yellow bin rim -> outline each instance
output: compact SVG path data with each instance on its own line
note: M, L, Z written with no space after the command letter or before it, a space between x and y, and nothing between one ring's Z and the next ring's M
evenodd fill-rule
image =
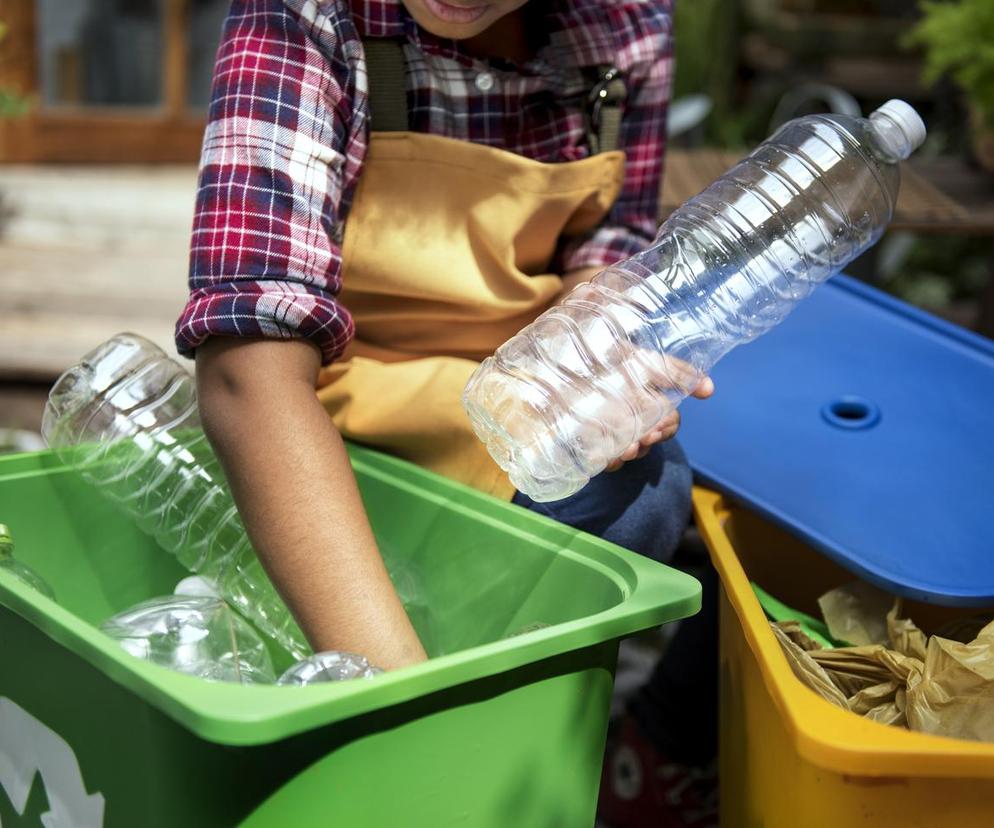
M712 561L721 579L726 596L738 619L749 647L758 663L766 688L777 707L799 755L808 762L835 773L861 776L902 777L994 778L994 744L948 738L915 732L872 721L843 710L823 699L800 682L792 672L731 542L725 527L733 509L719 493L696 486L693 493L694 510L698 527L709 549Z

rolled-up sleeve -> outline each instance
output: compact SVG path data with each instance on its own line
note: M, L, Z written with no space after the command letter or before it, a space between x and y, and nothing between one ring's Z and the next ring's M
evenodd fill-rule
M351 317L336 299L341 283L340 217L347 160L356 137L350 128L349 65L334 60L334 31L328 20L292 11L279 0L239 0L234 3L225 24L216 63L210 111L203 144L191 243L188 301L175 327L178 352L189 357L209 336L287 338L304 338L317 344L325 364L338 357L354 333Z
M618 34L621 45L616 57L616 64L625 78L627 93L623 104L618 146L626 154L623 186L617 200L603 223L586 235L569 239L561 250L563 272L589 267L608 266L642 251L654 238L657 230L659 202L666 142L666 125L673 67L672 4L666 0L636 6L638 13L619 14Z

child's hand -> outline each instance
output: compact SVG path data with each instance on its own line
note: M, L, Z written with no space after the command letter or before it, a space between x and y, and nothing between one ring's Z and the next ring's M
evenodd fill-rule
M654 353L647 354L643 351L643 358L638 361L640 369L648 372L646 378L660 386L685 388L693 379L695 372L693 367L680 359ZM670 439L676 435L680 424L680 412L675 410L663 419L651 430L638 441L634 442L604 469L610 472L618 470L624 463L644 457L654 444ZM579 285L587 283L603 269L598 266L579 269L563 275L561 291L555 302L560 302ZM620 364L635 350L629 342L615 343L616 352L606 355L605 361L609 364ZM708 377L704 377L690 395L704 400L714 393L714 382Z
M678 431L680 423L680 413L677 409L664 418L651 430L637 442L633 442L622 454L608 465L605 470L611 472L618 470L624 463L644 457L655 444L670 439L675 436ZM693 398L706 399L714 393L714 383L709 377L705 377L692 393Z

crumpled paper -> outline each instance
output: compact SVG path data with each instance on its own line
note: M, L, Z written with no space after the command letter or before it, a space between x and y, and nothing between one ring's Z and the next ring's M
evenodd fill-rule
M929 638L909 619L901 617L902 605L897 599L883 617L884 643L875 643L828 649L807 637L795 620L771 624L794 673L807 686L834 705L876 721L943 736L994 742L994 622L988 623L970 643L963 643L936 635ZM880 608L877 600L855 612L855 621L842 623L845 633L832 629L833 637L850 640L854 637L872 639L880 635L872 617ZM858 592L851 590L829 601L833 614ZM833 622L826 617L831 629Z

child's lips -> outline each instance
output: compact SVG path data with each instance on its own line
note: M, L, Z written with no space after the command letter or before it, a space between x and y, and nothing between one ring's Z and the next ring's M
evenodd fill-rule
M422 0L428 11L441 20L448 23L471 23L482 17L489 7L489 4L466 6L453 5L442 0Z

